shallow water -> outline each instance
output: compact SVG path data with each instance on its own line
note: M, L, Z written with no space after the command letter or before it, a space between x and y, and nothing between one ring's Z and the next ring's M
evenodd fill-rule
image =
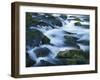
M56 64L57 60L58 61L60 60L56 58L57 54L61 51L70 50L77 49L76 47L67 45L66 43L66 46L64 41L65 41L64 35L65 36L71 36L77 38L76 44L80 47L78 48L84 51L89 51L89 45L85 45L81 43L78 43L78 41L89 41L89 28L79 27L81 26L76 26L73 24L77 21L73 20L69 21L66 19L67 20L62 20L62 22L63 26L59 27L57 26L53 26L56 27L52 29L50 26L39 26L37 27L31 26L30 29L36 29L40 31L47 37L50 39L50 44L42 44L38 46L28 49L27 52L29 55L31 59L36 61L36 63L31 66L41 66L39 65L44 64L40 62L43 61L41 60L49 62L53 64ZM48 53L48 56L37 57L35 52L33 51L36 50L38 48L48 48L51 52ZM80 22L83 24L89 24L89 22ZM52 15L55 16L60 16L58 15Z

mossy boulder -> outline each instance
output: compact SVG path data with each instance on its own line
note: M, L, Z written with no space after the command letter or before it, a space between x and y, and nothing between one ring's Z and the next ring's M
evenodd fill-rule
M62 58L74 58L78 56L84 56L84 52L81 50L75 49L77 50L70 50L60 51L57 56L57 57Z
M40 46L38 45L45 44L49 44L50 42L49 38L46 37L41 31L34 29L30 30L27 30L26 35L26 45L29 45L31 47Z
M75 22L74 25L77 26L82 26L82 24L78 21L79 22Z
M61 51L57 54L57 58L60 59L65 59L66 60L66 64L85 64L89 63L89 57L90 56L86 55L86 53L81 50L64 50L66 51ZM88 54L89 54L89 53L88 52Z
M51 52L48 48L44 47L45 48L38 48L35 50L34 51L35 55L38 57L44 57L48 56Z
M40 42L43 36L42 32L39 31L35 29L31 30L27 30L26 35L26 45L31 46L29 47L39 46L41 43Z
M31 67L37 62L33 60L29 57L28 53L26 53L26 54L26 67Z

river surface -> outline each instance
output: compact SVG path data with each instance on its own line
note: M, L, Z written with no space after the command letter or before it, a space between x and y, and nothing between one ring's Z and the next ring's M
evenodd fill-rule
M59 60L60 62L59 58L57 58L58 53L62 51L69 50L73 50L77 49L75 50L79 49L83 51L83 52L88 51L89 51L89 44L84 43L84 41L89 42L89 27L87 27L81 26L84 25L89 25L89 21L83 21L81 20L80 23L82 24L80 25L75 25L75 24L77 21L73 19L63 19L60 17L58 16L60 15L54 15L52 16L57 16L61 22L62 23L62 27L61 25L60 27L56 25L52 26L55 28L52 28L52 27L48 25L49 26L43 26L45 25L41 26L39 24L36 28L34 25L32 25L28 28L31 30L34 30L35 29L43 33L43 35L45 35L50 41L50 43L48 44L42 44L42 41L40 41L40 44L38 46L30 47L30 45L27 45L28 49L27 47L26 53L27 52L29 56L32 61L36 61L35 62L32 66L31 64L31 67L34 66L32 67L37 66L48 66L45 64L49 64L49 62L51 66L54 65L60 65ZM41 53L40 55L39 53L37 57L37 53L36 49L37 50L39 51L39 49ZM44 50L45 51L47 51L47 53L45 53L42 51ZM70 40L69 38L69 37L73 37ZM77 17L81 19L82 19L82 17ZM73 41L69 41L72 40L75 39L73 43ZM77 15L72 15L74 16L73 18ZM67 36L67 38L64 37ZM33 17L34 19L34 16ZM42 49L44 49L42 50L41 49ZM41 55L42 54L44 55Z

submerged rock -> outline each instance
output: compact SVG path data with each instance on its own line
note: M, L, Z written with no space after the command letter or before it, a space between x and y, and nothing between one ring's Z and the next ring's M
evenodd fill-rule
M42 48L36 48L38 49L34 50L34 54L35 53L37 57L44 57L48 56L51 52L48 48L44 47Z

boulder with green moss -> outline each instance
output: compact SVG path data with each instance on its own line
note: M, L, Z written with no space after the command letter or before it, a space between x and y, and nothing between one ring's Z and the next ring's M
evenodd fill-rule
M81 50L75 49L77 50L69 50L61 51L57 54L57 58L60 59L65 59L66 60L66 64L85 64L89 63L89 57L90 56L86 55L86 53ZM87 54L89 54L88 52Z
M41 31L34 29L30 30L27 30L26 35L26 45L28 45L32 47L38 46L42 44L49 44L50 43L50 39L44 35Z
M82 26L82 24L78 21L79 22L75 22L74 25L77 26Z

